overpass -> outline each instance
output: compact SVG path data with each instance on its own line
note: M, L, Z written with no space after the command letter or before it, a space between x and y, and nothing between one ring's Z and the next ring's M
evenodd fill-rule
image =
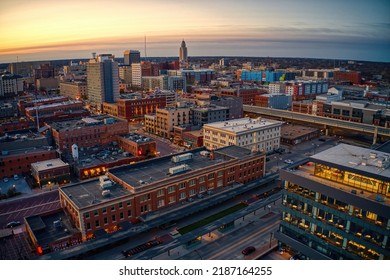
M352 122L330 118L306 114L284 110L261 107L248 105L243 105L244 112L247 112L267 116L278 117L282 119L286 119L299 121L306 122L314 124L323 125L326 130L330 127L338 128L353 131L361 132L373 135L373 144L376 144L378 135L379 136L390 138L390 128L381 127L373 125Z

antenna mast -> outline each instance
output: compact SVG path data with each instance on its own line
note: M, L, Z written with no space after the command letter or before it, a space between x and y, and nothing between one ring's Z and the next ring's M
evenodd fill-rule
M146 45L146 34L144 37L144 46L145 60L147 58Z

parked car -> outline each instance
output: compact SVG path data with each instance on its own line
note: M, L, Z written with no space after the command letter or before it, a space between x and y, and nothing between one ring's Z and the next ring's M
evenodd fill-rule
M6 227L9 228L11 228L21 225L21 222L19 221L12 221L8 223L7 223Z
M293 164L294 162L294 161L290 159L287 159L283 161L287 164Z
M243 256L244 255L248 255L252 253L256 250L256 248L252 246L250 246L246 248L242 251Z

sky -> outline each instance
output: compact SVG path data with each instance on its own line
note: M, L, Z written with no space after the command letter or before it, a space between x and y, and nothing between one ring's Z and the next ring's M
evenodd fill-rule
M123 57L124 50L137 49L141 51L141 56L145 56L144 44L145 36L147 43L146 52L148 57L161 56L178 56L181 40L186 40L189 56L222 56L299 57L361 60L390 62L390 0L384 0L223 0L70 0L64 1L42 0L0 0L0 63L20 61L84 58L92 57L91 53L111 53L118 57Z

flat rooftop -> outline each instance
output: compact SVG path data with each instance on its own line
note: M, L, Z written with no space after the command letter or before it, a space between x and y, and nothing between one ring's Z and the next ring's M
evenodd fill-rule
M57 241L70 237L78 231L74 230L67 216L63 211L59 211L59 212L47 215L38 215L27 217L25 218L30 227L34 234L37 239L39 245L44 246ZM54 227L54 222L59 220L61 221L61 227Z
M120 138L124 138L137 143L141 144L143 143L154 142L155 140L149 137L136 133L132 132L125 135L120 136Z
M355 146L346 144L340 144L310 157L313 161L325 164L329 164L329 166L338 166L345 169L354 171L357 173L362 173L373 176L375 178L380 177L390 181L390 153L383 152Z
M46 151L52 151L53 149L53 147L49 146L47 147L41 147L43 148L38 147L26 148L11 150L7 151L6 154L0 154L0 158L3 157L5 157L11 155L24 155L28 156L32 154L40 153Z
M211 128L231 131L235 133L238 133L250 131L255 131L259 130L263 128L267 128L271 126L278 126L282 124L283 122L267 119L258 119L244 118L240 118L242 119L238 119L218 122L214 122L209 124L204 124L204 128L210 127Z
M64 167L69 166L69 164L64 162L60 159L56 158L58 159L54 159L32 163L31 166L34 169L39 172L40 171L47 170L55 168Z
M118 146L115 146L111 144L106 145L102 145L98 147L87 149L84 148L82 152L79 148L79 160L76 169L89 168L96 167L120 161L124 159L128 159L128 163L130 163L134 157L131 153L125 151ZM63 154L68 162L73 161L72 152L68 152Z
M202 112L215 111L226 110L229 108L227 107L220 106L214 105L212 106L206 107L202 107L194 108L191 110L196 111Z
M24 110L31 112L30 111L40 110L50 108L56 108L60 106L72 105L75 104L82 105L83 103L82 101L70 100L69 101L65 101L57 103L48 104L35 106L33 107L29 107Z
M110 192L110 195L103 197L102 193L103 189L101 188L99 178L88 181L84 181L73 185L63 187L59 190L69 197L70 200L74 202L77 207L81 209L89 206L107 201L121 197L130 194L131 192L122 186L117 184L114 185L109 188Z
M215 165L235 159L241 159L251 155L251 150L236 146L228 146L214 151L215 155L215 159L213 160L208 156L204 156L199 153L202 151L208 151L204 148L201 148L187 151L173 156L190 153L194 156L191 159L176 163L171 160L172 156L166 156L130 165L109 169L109 173L123 181L134 188L140 188L157 182L165 179L174 178L175 176L184 174L193 171L203 169L207 169ZM169 174L169 169L183 164L187 164L190 169L173 175Z
M283 125L281 129L281 137L287 139L293 139L301 137L314 132L319 131L319 129L305 126L295 125Z
M98 115L100 116L87 117L83 118L80 120L71 120L59 122L54 122L50 125L53 129L61 131L66 130L80 129L84 127L88 127L96 125L110 124L119 122L122 120L120 120L108 115Z

